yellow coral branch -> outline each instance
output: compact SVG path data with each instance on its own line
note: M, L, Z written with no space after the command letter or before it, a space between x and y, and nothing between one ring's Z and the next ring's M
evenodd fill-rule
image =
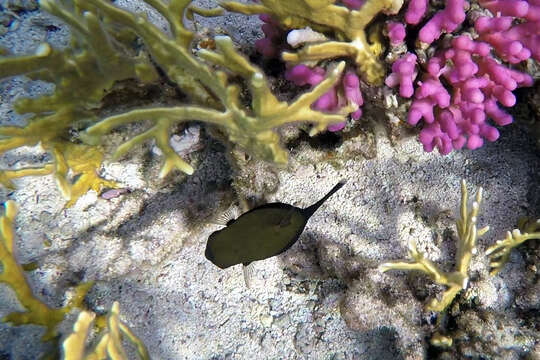
M0 77L23 74L35 80L42 80L55 83L53 94L19 100L13 104L16 111L22 114L32 114L25 127L16 127L12 126L0 127L0 154L9 150L23 146L33 146L41 143L44 149L51 152L54 162L39 168L28 168L16 170L5 170L0 176L0 181L3 185L13 187L12 179L23 176L54 173L58 186L66 198L70 200L65 206L70 206L77 198L91 188L95 189L115 184L99 178L97 174L103 157L98 148L84 147L86 156L79 159L81 145L68 144L65 140L69 128L78 122L83 121L89 122L93 120L92 112L116 81L137 77L143 81L152 81L157 78L157 73L145 55L129 54L124 44L120 44L119 38L125 31L112 30L93 11L84 11L80 1L67 3L58 1L45 0L40 3L44 9L61 18L74 30L72 46L60 51L52 49L48 44L41 44L34 55L19 57L0 57ZM74 176L80 174L79 179L72 185L67 177L71 172ZM83 166L83 161L89 164Z
M79 315L73 327L73 332L65 339L63 343L63 347L65 352L64 357L65 360L82 360L84 355L84 348L87 335L89 328L93 321L96 315L92 312L86 311L82 311Z
M253 15L266 13L270 13L272 11L264 5L256 4L247 4L241 3L234 1L223 1L219 4L225 9L232 12L241 13L247 15Z
M499 240L493 245L486 250L486 254L489 256L490 264L490 274L493 275L497 274L508 261L511 250L528 240L535 239L540 239L540 219L526 223L521 226L524 233L521 233L520 229L514 229L512 232L508 231L504 240Z
M11 189L15 189L15 185L13 184L11 180L23 177L30 176L37 176L48 175L54 172L54 164L46 164L41 167L32 167L22 168L14 170L0 170L0 184L7 188Z
M260 158L278 163L287 163L287 154L280 146L278 137L272 129L288 123L301 122L311 122L315 124L311 134L323 130L330 124L343 121L349 108L345 106L341 114L327 114L311 109L310 105L338 81L345 66L343 61L329 72L324 80L309 92L301 96L291 104L279 101L270 91L262 72L234 50L231 39L224 36L216 37L216 44L218 52L200 51L201 56L227 68L246 79L252 92L252 105L249 114L243 109L239 98L239 87L227 85L222 81L216 81L213 76L211 84L216 90L226 109L224 112L196 106L188 106L146 109L139 109L109 117L88 128L81 136L88 143L98 143L100 137L118 126L137 121L150 120L156 122L152 128L121 145L114 155L122 155L133 146L151 138L155 139L165 156L165 163L159 176L164 176L175 167L191 175L194 170L170 148L164 136L165 129L178 122L190 120L197 120L217 125L223 128L230 141L241 146L249 152ZM195 72L200 71L201 81L211 76L209 70L197 64L191 69Z
M344 56L350 57L355 63L357 67L357 73L373 84L378 84L384 75L384 68L378 58L381 47L377 36L369 36L375 43L369 44L366 38L366 26L381 12L396 13L402 5L402 1L384 0L368 0L357 10L351 10L344 6L335 5L333 1L311 0L292 0L288 1L272 0L261 0L261 4L241 4L234 1L225 1L220 3L221 6L230 11L246 14L269 14L287 29L301 29L308 26L316 31L323 33L334 33L333 38L339 41L328 41L317 44L308 44L295 53L285 52L282 55L283 60L294 63L318 61L326 59L332 59Z
M479 207L482 200L482 187L477 190L475 200L472 205L472 209L468 212L467 205L468 198L465 180L461 181L461 196L460 217L456 222L456 226L458 234L458 241L456 257L456 271L448 273L442 271L432 262L424 257L422 253L418 252L414 240L409 245L409 254L412 259L410 262L396 261L384 263L379 266L379 271L384 272L390 270L417 270L423 272L431 278L434 282L448 287L442 295L441 300L431 299L426 306L426 310L439 312L443 311L452 301L459 292L467 287L468 283L468 269L472 255L475 251L477 237L488 231L490 227L485 227L479 230L476 229L476 224Z
M3 58L0 63L0 78L28 73L44 67L48 67L55 63L58 59L59 54L53 51L49 45L43 42L36 50L34 55L21 56L15 57L15 56Z
M91 286L91 283L84 283L77 286L74 295L66 306L56 309L51 308L35 297L24 275L23 269L17 262L13 253L14 235L12 227L14 218L17 211L14 201L9 201L4 204L4 214L0 218L0 262L2 266L2 271L0 274L0 282L5 284L14 291L15 295L25 311L21 312L13 312L3 317L2 321L16 325L31 324L44 326L46 331L42 338L42 341L48 341L52 339L56 336L56 327L63 319L66 313L75 307L81 307L84 296Z
M195 57L189 46L192 35L183 26L183 17L194 12L210 16L219 13L215 8L205 11L190 6L191 0L144 0L169 22L173 35L167 34L147 20L145 16L131 13L106 0L75 0L69 3L61 1L44 0L43 7L63 19L75 31L73 47L58 51L44 45L37 55L19 59L21 66L13 72L27 71L30 78L54 82L57 86L51 95L18 101L14 106L19 113L35 113L25 128L0 127L0 153L17 147L39 143L54 156L53 170L58 186L71 205L84 191L115 185L97 176L102 157L98 147L101 137L120 125L145 120L153 121L152 127L118 147L114 156L121 156L133 146L152 137L165 155L160 177L175 169L191 174L194 169L171 149L168 137L171 126L177 122L196 120L219 126L229 140L256 157L282 164L287 161L287 152L282 147L275 128L288 123L307 122L314 124L310 134L315 134L331 124L343 121L348 112L355 110L355 106L345 106L339 114L327 114L311 109L311 104L338 81L345 63L340 64L316 87L290 104L279 100L273 95L263 72L251 63L236 50L230 38L223 36L215 37L216 51L201 50ZM155 80L157 73L147 57L132 46L137 39L141 40L153 61L189 98L189 105L163 108L139 109L98 120L94 114L106 92L116 81L133 78L145 81ZM308 1L303 4L324 19L320 24L332 23L334 16L361 16L341 6L331 7L331 1ZM92 158L82 156L75 144L67 145L65 140L67 132L74 124L91 124L86 130L79 133ZM12 187L10 179L25 172L0 174L0 182ZM228 82L228 75L243 77L244 82ZM0 69L6 69L1 65L13 63L11 58L0 58ZM303 6L285 4L283 10L299 9ZM246 105L245 89L250 91L251 103ZM81 168L82 160L77 161L76 155L88 162L88 166ZM342 29L348 28L346 19L340 18ZM69 177L78 175L78 180L72 184Z
M194 14L197 14L204 17L214 17L218 16L223 15L223 9L217 7L217 8L206 9L191 5L187 7L185 14L186 14L186 18L190 20L194 20Z
M65 199L67 200L65 207L71 207L79 198L90 190L94 190L98 193L104 188L114 188L119 186L116 182L104 179L99 176L98 170L101 166L103 155L99 147L76 144L68 142L53 142L49 144L45 143L43 145L45 149L51 152L54 162L45 164L40 167L29 167L13 170L0 170L0 183L7 188L15 188L11 180L28 176L38 176L54 174L57 185ZM70 169L72 177L77 179L72 183L68 176Z
M84 311L80 313L73 327L73 331L64 341L62 345L64 356L64 360L96 360L108 358L115 360L128 360L122 344L122 337L125 336L136 348L139 359L150 359L148 352L142 341L135 336L129 327L122 322L119 318L119 306L118 302L114 302L107 318L107 327L102 331L101 338L94 348L85 355L85 343L89 330L91 324L95 317L95 313Z

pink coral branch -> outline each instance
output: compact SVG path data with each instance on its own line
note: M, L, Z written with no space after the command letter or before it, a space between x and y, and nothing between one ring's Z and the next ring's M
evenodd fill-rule
M355 104L358 108L350 114L352 119L357 120L361 117L363 111L359 108L363 105L363 98L360 89L360 82L358 76L353 72L347 71L340 82L317 99L311 106L313 109L328 112L337 112L348 103ZM306 85L315 86L324 79L325 71L321 67L310 68L303 64L299 64L288 69L285 74L286 79L300 86ZM344 128L345 122L328 126L328 131L338 131Z
M389 22L387 25L387 31L390 42L392 46L396 46L402 44L406 34L405 27L403 24L396 22Z
M407 98L411 97L414 92L413 81L416 76L415 69L417 57L411 53L406 53L397 60L396 60L392 66L392 72L385 80L386 85L392 88L398 85L400 86L399 90L400 96Z
M260 53L265 57L272 58L279 56L282 47L284 43L285 33L279 26L279 22L273 19L270 15L266 14L260 14L259 19L265 23L261 27L265 37L256 41L255 44L256 50Z
M465 13L464 9L465 5L465 0L448 0L444 9L436 13L421 29L419 33L419 40L427 44L431 44L432 42L440 37L443 31L448 33L454 31L465 19Z
M414 126L423 118L426 123L420 133L419 140L427 152L437 148L441 154L447 154L453 149L459 149L465 146L470 150L482 147L484 139L494 142L499 136L498 130L486 122L487 117L491 117L495 123L502 126L512 122L512 117L498 107L497 102L508 107L513 106L516 100L512 92L517 86L531 86L532 78L526 74L506 68L488 56L490 48L488 44L471 40L463 35L453 39L452 47L431 58L427 65L428 72L423 81L419 82L409 111L408 122ZM440 81L442 75L453 88L451 99Z
M490 10L494 17L483 16L476 19L474 26L479 35L480 40L484 41L490 44L499 56L504 60L512 64L516 64L531 57L540 62L540 4L538 1L506 0L504 1L496 0L490 1L481 1L481 5ZM513 25L516 18L522 19L520 24Z
M419 23L419 22L426 12L428 0L410 0L407 10L405 14L405 20L408 24L415 25Z

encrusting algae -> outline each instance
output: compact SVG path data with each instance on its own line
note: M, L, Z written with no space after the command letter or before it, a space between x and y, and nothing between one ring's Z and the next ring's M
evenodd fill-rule
M449 288L443 294L441 300L431 299L426 306L426 310L430 311L443 312L459 292L467 287L469 278L468 269L472 256L476 251L476 243L477 237L486 233L490 229L487 226L477 230L476 224L480 204L482 200L482 188L478 188L475 200L472 204L472 209L468 212L467 203L467 194L466 183L462 179L461 186L461 199L460 216L456 223L458 238L455 272L447 273L442 271L432 262L425 258L423 254L417 251L415 242L411 241L409 245L409 254L412 258L412 261L395 261L384 263L379 266L380 271L385 272L389 270L418 270L425 273L435 282Z

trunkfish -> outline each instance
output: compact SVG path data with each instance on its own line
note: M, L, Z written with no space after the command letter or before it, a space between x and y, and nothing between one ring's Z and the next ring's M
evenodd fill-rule
M266 259L283 253L296 243L304 229L309 219L325 201L341 188L346 183L342 181L336 185L322 198L312 205L304 209L280 202L270 203L254 208L235 219L228 222L226 227L210 234L205 251L206 258L222 269L238 264L248 265L252 262Z

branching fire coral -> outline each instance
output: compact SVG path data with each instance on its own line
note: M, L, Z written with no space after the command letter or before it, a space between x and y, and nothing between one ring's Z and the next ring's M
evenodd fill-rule
M63 20L71 29L73 34L70 46L62 51L54 50L47 44L41 45L34 55L0 58L0 77L22 75L56 84L54 93L33 99L21 99L14 106L20 114L33 114L25 127L0 127L0 153L23 146L39 144L53 155L53 162L40 168L9 170L1 175L4 184L10 184L9 180L21 176L54 173L65 195L71 195L70 202L89 189L97 189L104 183L99 177L86 181L84 189L69 190L70 182L66 177L70 170L76 172L73 161L81 163L80 159L71 157L73 162L66 161L74 149L73 145L64 145L70 128L83 129L75 140L83 141L94 154L92 164L101 164L101 154L97 147L102 137L120 125L147 120L153 123L149 129L129 140L118 148L113 156L118 157L126 153L131 147L152 138L165 156L160 176L165 176L175 168L190 175L194 170L187 162L174 152L169 143L171 127L175 123L194 120L214 125L222 130L230 142L243 148L256 157L282 164L287 161L287 153L281 146L274 129L287 123L310 122L314 124L312 135L325 129L328 125L342 121L347 113L353 110L355 106L344 106L342 113L327 114L310 108L310 104L334 85L340 77L344 64L337 64L320 84L290 104L278 100L271 92L263 73L236 51L229 37L221 36L215 39L217 51L201 50L194 56L190 45L194 35L183 24L184 13L189 18L194 13L213 16L220 12L202 10L191 6L188 0L173 0L168 3L159 0L145 1L168 21L172 35L168 35L149 22L143 15L131 13L104 0L76 0L70 1L46 0L41 3L43 8ZM132 78L144 83L156 80L157 74L154 64L188 97L187 105L172 107L158 107L134 110L101 119L96 115L103 98L111 89L115 82ZM227 80L229 76L244 79L242 84ZM246 102L244 84L250 94Z
M437 283L449 287L443 294L441 300L434 299L430 300L426 307L427 310L441 312L451 303L459 291L466 288L468 284L468 267L475 249L477 237L482 235L488 231L490 227L485 227L477 230L476 224L479 207L482 200L482 187L477 190L475 200L472 205L472 209L468 212L467 205L467 191L464 179L461 184L461 197L460 218L456 221L456 225L458 236L458 241L456 257L456 270L450 273L446 273L442 271L432 262L425 258L423 254L417 251L415 242L409 243L409 254L412 258L412 262L398 261L385 263L379 266L380 271L384 272L390 270L418 270L428 275L431 279Z
M42 342L53 341L55 347L58 339L57 332L57 326L63 320L68 312L75 308L83 309L82 301L93 283L83 283L77 286L67 305L57 309L51 308L35 297L25 277L23 268L16 260L14 256L14 242L13 221L17 211L14 201L9 201L4 204L4 213L0 218L0 262L2 270L0 274L0 282L5 284L13 290L21 305L26 309L22 312L13 312L3 317L1 321L15 325L33 324L46 327L46 331L42 338ZM115 301L106 320L106 328L102 331L100 340L91 352L84 357L84 359L103 359L107 358L116 359L127 359L122 344L123 335L136 346L137 352L141 359L150 359L149 355L144 345L119 318L119 305ZM85 340L88 334L90 324L96 317L94 313L83 310L79 315L78 319L74 326L74 332L63 342L64 359L69 360L83 359Z
M2 318L2 321L16 325L32 324L37 325L44 326L46 331L42 338L42 341L49 341L55 338L57 325L63 320L65 315L73 308L81 308L83 299L92 284L90 283L84 283L77 286L71 299L66 306L56 309L51 308L35 297L25 277L23 268L17 262L14 256L14 234L12 224L17 211L14 201L9 201L4 204L4 213L0 218L0 262L2 266L2 271L0 274L0 282L5 284L13 290L20 304L24 307L25 311L11 313Z
M254 4L248 4L231 1L222 1L221 6L231 11L246 14L257 14L264 23L261 28L266 37L255 42L256 49L266 57L279 57L286 62L288 69L285 73L285 78L300 86L307 84L314 86L318 83L336 58L346 58L350 60L345 72L336 85L321 96L311 105L312 109L332 113L343 113L345 105L352 103L356 107L346 115L357 121L362 113L360 107L363 103L360 87L360 77L372 84L378 84L385 72L384 64L378 59L383 49L380 30L382 23L378 22L370 24L379 13L396 13L402 5L402 1L324 1L324 2L297 0L288 2L269 0ZM346 123L342 122L328 127L328 131L338 131L344 128Z
M103 154L99 146L89 146L82 144L77 144L66 141L57 141L52 144L50 150L54 159L54 163L50 163L40 167L31 167L21 168L14 170L6 170L0 171L0 184L13 190L15 187L11 180L25 176L54 174L57 185L63 195L68 200L64 207L69 207L73 205L78 198L90 190L93 190L98 193L104 188L116 188L118 183L101 178L97 172L103 159ZM70 181L68 178L68 171L71 171L71 177L76 180Z
M78 5L67 6L65 2L42 1L41 6L52 14L58 16L72 28L73 34L70 46L62 50L55 50L45 43L39 46L34 55L14 57L10 56L0 58L0 78L18 75L25 75L31 79L49 82L55 85L54 93L34 98L26 98L16 101L13 106L19 114L31 114L26 127L6 126L0 127L0 153L23 146L33 146L38 144L53 156L53 162L40 167L4 171L0 173L3 186L14 187L10 180L18 177L32 175L41 175L53 173L63 194L71 203L91 188L98 189L102 186L112 186L113 182L108 182L96 176L103 156L99 147L93 147L78 145L68 141L68 129L95 121L94 109L98 107L103 97L116 81L137 77L143 81L152 81L157 75L147 56L143 54L129 53L125 44L134 39L127 31L114 32L103 25L95 14L88 12L83 15ZM84 173L96 175L72 185L68 177L68 170L86 166L95 167ZM86 154L82 159L77 155Z
M376 49L380 49L380 44L374 43L370 45L366 31L366 27L380 12L397 13L401 7L402 1L386 0L367 0L356 10L352 4L348 7L335 4L335 0L320 1L300 0L283 1L275 0L261 0L259 4L243 4L233 1L225 1L220 3L226 10L247 14L268 14L287 30L309 28L322 33L332 33L335 40L321 41L314 43L307 42L298 52L283 52L282 60L293 63L318 62L322 60L343 57L351 58L356 66L358 75L364 77L370 83L377 84L385 74L385 69L377 58L378 54Z
M79 315L73 327L73 332L64 341L62 346L63 350L63 360L96 360L103 359L124 360L128 359L122 344L122 339L124 335L137 349L137 354L139 359L150 359L147 349L142 342L119 318L119 306L118 302L114 302L107 318L106 324L106 328L102 330L100 339L90 351L85 352L85 342L88 336L90 326L96 317L95 313L87 311L82 311Z
M507 232L505 239L499 240L493 245L486 250L486 254L489 256L490 262L490 274L493 275L497 274L507 262L512 249L531 239L540 239L540 219L533 221L529 221L525 219L518 224L518 228Z

